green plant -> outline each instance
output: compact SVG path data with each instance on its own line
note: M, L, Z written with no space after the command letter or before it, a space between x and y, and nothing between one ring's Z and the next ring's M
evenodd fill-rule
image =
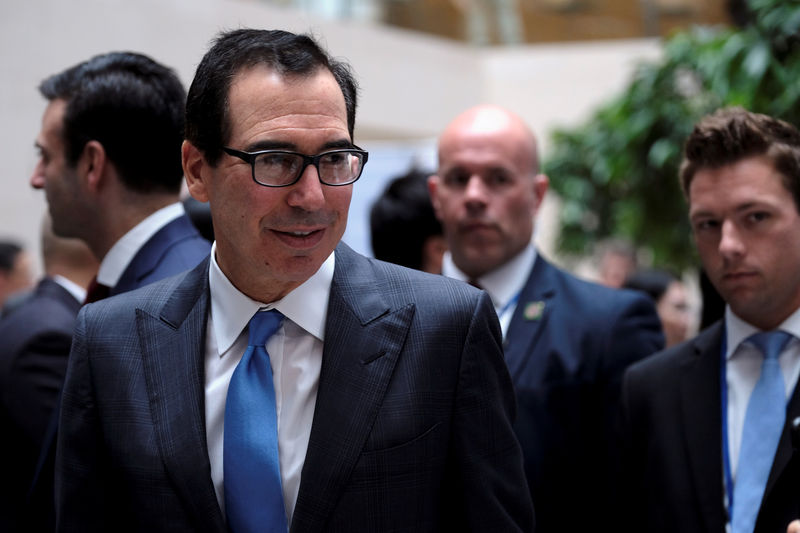
M751 24L744 28L698 27L676 34L665 43L661 62L640 65L624 93L603 107L582 127L553 132L552 148L543 166L564 204L560 214L560 251L568 255L589 253L595 241L611 236L622 237L651 252L655 264L679 270L696 264L684 202L677 180L683 142L699 118L719 107L737 105L753 111L770 114L800 126L800 1L752 0L748 3Z

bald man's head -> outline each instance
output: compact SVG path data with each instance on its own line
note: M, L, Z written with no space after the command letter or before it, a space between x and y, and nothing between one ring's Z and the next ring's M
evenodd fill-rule
M439 140L439 172L430 178L429 187L437 216L441 221L455 264L469 276L477 278L499 267L522 251L531 242L534 219L547 188L547 177L538 173L538 156L535 136L520 117L498 106L482 105L469 109L458 116L446 127Z
M448 125L439 138L439 163L441 168L443 150L446 155L448 150L453 144L497 142L500 138L505 139L509 150L509 155L513 156L520 168L528 170L532 176L538 174L538 152L536 139L532 131L520 117L501 107L493 105L479 105L463 112L459 115Z

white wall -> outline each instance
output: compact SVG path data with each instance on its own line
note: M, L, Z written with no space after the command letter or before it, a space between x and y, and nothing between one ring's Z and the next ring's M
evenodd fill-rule
M28 178L35 164L34 141L45 104L36 88L43 78L98 53L116 50L140 51L176 69L187 86L209 42L219 30L240 27L278 28L315 33L334 55L349 59L363 88L355 141L374 150L373 162L380 157L386 141L400 142L400 148L428 160L435 136L451 118L468 106L487 101L510 107L524 117L547 145L543 134L558 123L575 124L585 117L590 110L623 86L637 58L658 56L656 41L484 49L377 25L326 20L250 0L4 0L0 5L0 146L4 157L4 171L0 177L0 237L15 236L37 252L39 219L46 209L42 193L29 189ZM360 198L357 184L350 226L362 226L366 198ZM387 157L396 157L396 147L386 148ZM365 175L363 179L382 180L386 177Z

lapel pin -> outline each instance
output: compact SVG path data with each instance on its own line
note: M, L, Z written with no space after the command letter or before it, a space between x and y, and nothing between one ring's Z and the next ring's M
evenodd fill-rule
M526 320L530 321L539 320L543 313L545 306L545 301L528 302L524 309L523 315Z

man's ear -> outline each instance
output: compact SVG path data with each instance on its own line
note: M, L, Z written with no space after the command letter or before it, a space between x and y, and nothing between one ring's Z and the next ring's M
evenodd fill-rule
M93 192L98 192L104 184L105 173L110 162L102 144L95 140L90 140L85 145L78 162L79 175L83 177L87 188Z
M206 202L209 200L207 186L203 170L208 166L201 151L189 141L185 140L182 145L181 149L182 155L182 162L185 179L187 184L187 188L192 197L201 202Z
M427 182L430 199L433 206L436 217L440 220L442 219L441 212L441 203L438 197L438 188L440 184L440 180L438 175L435 174L428 177L428 182Z
M536 204L535 208L538 212L538 210L548 189L549 185L549 178L544 174L538 174L534 177L533 184L534 192L536 199Z

